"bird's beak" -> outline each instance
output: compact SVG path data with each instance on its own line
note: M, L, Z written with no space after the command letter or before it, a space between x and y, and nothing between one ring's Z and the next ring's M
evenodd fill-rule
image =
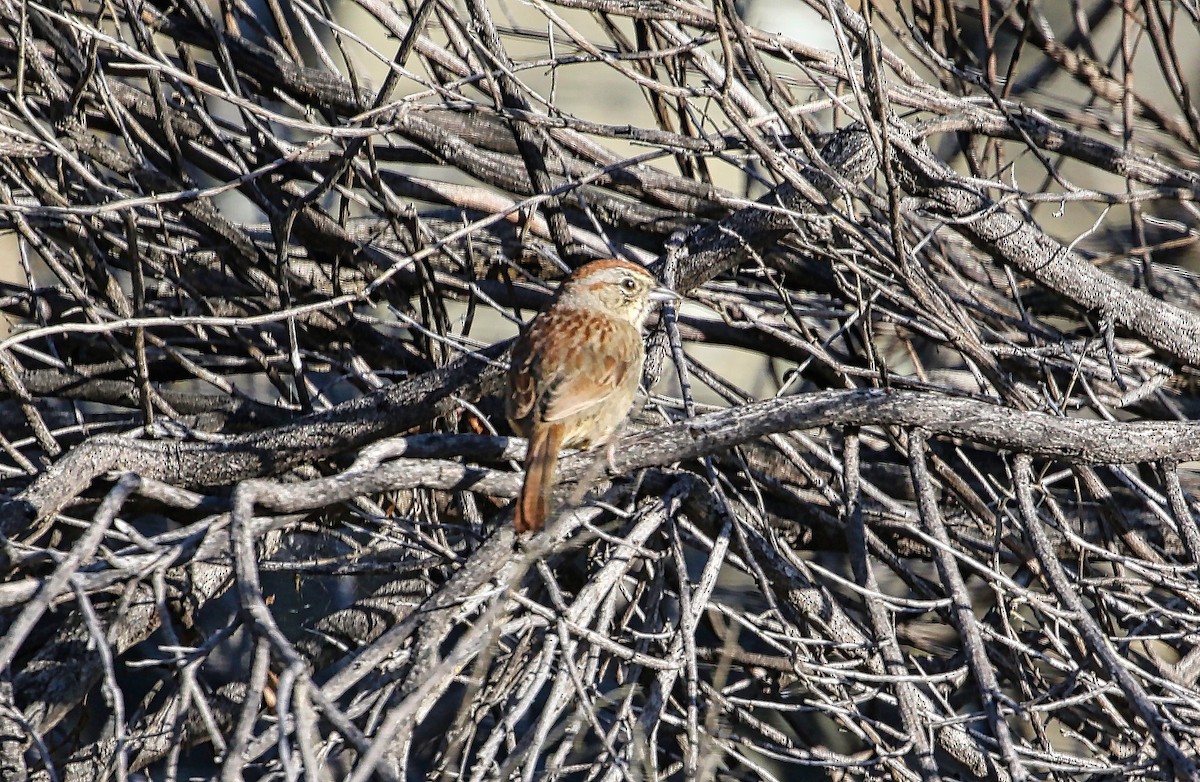
M678 293L671 289L664 286L660 286L650 291L649 298L652 301L678 303L682 298Z

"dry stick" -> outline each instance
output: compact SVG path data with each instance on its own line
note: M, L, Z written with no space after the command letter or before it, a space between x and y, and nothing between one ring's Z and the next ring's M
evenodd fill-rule
M1167 719L1155 706L1153 700L1127 668L1128 663L1112 645L1092 615L1056 556L1035 506L1032 487L1032 458L1026 454L1018 454L1014 460L1015 489L1025 536L1036 554L1047 582L1064 605L1074 616L1075 626L1088 648L1101 662L1104 670L1111 675L1124 694L1129 705L1138 715L1150 733L1160 762L1175 779L1192 781L1200 778L1196 763L1186 755L1173 736L1165 730Z
M546 697L537 721L512 751L500 776L506 778L514 773L517 764L524 763L523 779L532 779L539 763L546 753L545 746L560 714L570 703L569 697L572 686L569 671L560 670ZM571 608L565 612L565 620L581 625L589 623L600 605L600 598L615 586L615 580L623 576L629 565L629 560L614 557L605 567L599 579L593 579L581 591ZM570 654L571 647L566 636L549 636L535 659L525 666L528 671L514 689L527 691L531 697L521 700L519 712L523 713L533 705L532 698L545 685L539 685L561 645L562 654ZM658 528L657 515L648 514L632 529L631 538L639 547L648 535ZM628 777L627 761L618 759L611 767L616 768L624 779ZM493 756L499 744L490 740L485 747L488 757ZM507 714L504 720L511 726L520 718L519 714ZM560 753L549 760L549 768L553 770L561 752L560 745ZM600 740L605 740L604 732L599 732ZM536 664L539 658L545 661L542 665Z
M622 779L631 782L628 762L619 755L610 735L606 733L598 718L596 705L577 666L576 655L580 645L573 637L567 625L566 618L571 612L567 605L554 573L543 559L535 564L553 604L555 617L553 622L558 632L560 652L557 656L560 667L560 680L567 678L579 703L577 710L585 713L582 719L590 725L604 752L597 752L597 761L606 757L606 765L616 770ZM537 771L538 757L532 753L526 768L526 778L531 778ZM583 608L589 615L600 603L576 601L575 609ZM560 691L557 698L553 695L547 700L552 705L556 699L568 704L568 692ZM554 771L559 771L563 765L561 757L557 757L549 767ZM568 743L564 742L558 755L569 749ZM592 676L587 681L597 681Z
M864 666L870 675L881 678L887 676L882 658L870 649L871 642L857 622L847 614L839 601L824 588L818 585L807 564L789 551L780 549L778 542L751 526L743 527L744 536L778 593L778 598L797 626L808 624L826 629L834 642L847 648L864 650ZM982 778L991 766L986 754L960 723L939 723L934 732L939 747ZM938 709L923 692L915 690L912 694L920 712L936 713ZM898 776L902 775L904 766L890 770ZM899 759L883 758L886 764L899 763Z
M244 481L235 491L231 521L230 537L233 553L234 572L243 619L250 632L269 644L287 665L277 687L279 722L286 726L291 715L288 708L294 687L302 689L310 696L314 696L324 711L338 712L333 702L312 686L307 663L280 629L265 602L258 575L253 528L253 512L256 504L277 494L287 492L286 486L263 481ZM242 760L235 750L245 748L249 743L249 733L254 724L241 721L235 736L238 746L230 753L232 760L223 769L223 777L240 774ZM281 760L289 757L288 730L277 734ZM381 768L380 773L385 779L396 780L400 778ZM303 735L299 738L302 744L309 740ZM306 720L304 724L311 724L312 720Z
M685 663L686 702L685 706L687 741L684 747L686 778L693 779L697 777L701 747L699 738L697 657L695 647L695 635L702 614L707 608L708 601L724 566L732 536L733 525L737 522L728 501L720 491L720 486L714 481L707 487L714 495L714 503L720 512L721 523L698 584L690 592L686 579L688 571L681 545L674 545L671 550L675 557L675 566L679 576L680 622L677 631ZM671 680L677 672L670 672L663 679ZM669 695L671 689L667 688L663 692ZM710 482L716 474L710 473Z
M492 356L502 354L505 342L399 385L393 386L281 427L211 442L147 442L106 435L90 438L59 459L14 500L0 505L0 533L14 535L32 520L55 512L99 476L113 470L129 471L175 485L203 482L209 485L229 485L245 478L282 471L318 457L361 446L430 419L456 405L451 396L477 383L485 393L499 388L500 372L479 367Z
M88 595L77 589L75 594L84 622L90 634L90 645L94 645L102 667L106 703L112 713L113 734L112 736L113 750L109 768L115 768L115 778L120 779L127 779L129 775L129 751L128 730L123 690L118 682L114 662L114 651L107 641L105 630L95 609Z
M493 623L503 618L504 603L498 602L472 624L447 657L425 673L403 700L390 709L383 723L372 738L371 744L346 782L364 782L374 775L386 773L388 778L405 778L404 769L382 763L386 759L391 759L392 743L399 739L406 746L419 719L445 690L454 678L481 650L484 643L491 637Z
M541 709L536 721L527 732L527 737L521 740L511 751L505 763L505 768L499 778L511 778L517 774L517 766L521 767L519 775L523 782L532 782L543 758L548 758L548 769L553 770L556 757L551 757L548 745L555 733L564 734L568 728L558 727L558 716L570 703L570 689L569 676L563 667L570 663L560 663L545 699L546 707ZM545 635L541 648L525 668L529 673L522 679L531 693L544 690L555 661L562 653L562 637L557 635ZM540 665L536 664L539 656L544 662ZM522 705L533 706L532 702L527 701ZM617 764L624 771L623 764Z
M976 184L966 182L922 145L914 144L915 130L894 118L887 129L895 154L899 180L908 193L931 198L954 219L952 228L1056 293L1136 333L1152 345L1195 366L1200 366L1200 319L1185 310L1163 302L1104 273L1024 219L989 199ZM692 250L680 275L680 291L685 291L738 263L741 245L759 248L773 242L795 226L788 221L815 215L819 205L807 203L797 190L785 185L763 200L763 204L778 204L795 215L747 208L689 238ZM851 183L860 181L878 166L878 159L865 131L849 129L836 135L821 153L826 163ZM815 170L808 177L826 198L837 192L836 183Z
M893 118L889 130L901 184L910 194L931 199L937 209L951 218L951 227L985 250L1061 296L1133 332L1164 353L1200 368L1200 317L1154 298L1147 292L1129 287L1088 263L1074 251L1050 237L1023 216L1010 212L1005 206L990 199L979 187L970 184L934 156L925 145L913 143L912 127Z
M1188 311L1163 302L1104 273L1024 219L984 195L978 185L966 181L936 157L924 145L912 142L916 134L912 127L892 117L886 132L894 150L899 181L909 194L930 198L953 219L952 228L1056 293L1140 335L1146 342L1192 365L1200 367L1200 319ZM789 231L785 216L747 208L716 225L702 230L691 240L702 249L692 251L681 276L680 289L684 291L735 264L739 256L735 249L740 241L755 247L777 239L780 232ZM826 162L851 182L859 181L877 167L879 161L865 131L850 129L836 135L821 153ZM804 215L814 215L816 206L804 203L799 193L784 185L765 200ZM824 174L810 171L809 177L827 198L837 190Z
M506 698L507 704L502 715L488 737L474 754L474 772L467 778L467 782L481 782L494 779L511 779L515 774L515 766L521 754L521 747L540 749L540 739L532 735L532 730L528 729L518 743L516 738L518 726L535 706L543 687L531 686L548 678L554 652L557 648L558 636L550 636L545 641L540 657L539 670L532 670L532 665L526 665L527 672L521 678L520 685L508 688L513 693ZM509 755L502 767L494 758L502 749L509 749ZM500 773L494 772L494 768L500 768Z
M892 622L883 603L877 598L881 590L869 559L860 489L859 436L857 431L848 431L845 438L843 479L845 487L847 512L846 526L851 565L857 582L867 590L865 601L874 637L874 647L885 673L896 678L893 689L908 738L915 750L915 761L923 779L928 782L940 779L929 738L929 728L938 714L932 711L930 702L918 697L913 681L905 681L907 671Z
M920 426L928 430L1003 449L1031 451L1039 455L1088 463L1130 463L1168 459L1184 461L1200 458L1200 424L1140 422L1120 423L1065 419L1038 413L1023 413L970 399L904 391L867 390L827 392L758 403L734 410L720 412L624 439L614 458L620 472L717 453L739 443L774 432L841 424ZM414 459L394 461L372 469L354 470L301 484L290 484L259 502L277 511L303 511L394 487L467 488L497 496L515 496L520 476L453 463ZM436 438L414 438L413 453L462 452L468 443L488 444L498 459L511 456L504 439L450 435ZM593 456L583 453L563 458L563 479L576 480L593 462ZM404 447L387 449L403 453Z
M42 732L50 730L87 694L100 672L93 655L79 655L84 635L82 626L73 619L60 625L54 637L34 654L14 677L14 688L19 701L26 703L25 716ZM229 541L218 519L197 522L197 530L207 530L186 562L174 565L167 572L168 581L172 584L172 598L182 610L181 621L195 621L195 612L218 594L223 593L230 571L228 564ZM123 606L108 612L107 636L117 653L121 653L147 637L158 627L161 617L149 586L126 586ZM271 520L281 525L295 523L296 519L279 518ZM194 534L185 536L190 541Z
M260 637L254 649L253 662L247 675L247 686L236 723L233 728L226 752L221 764L220 782L236 782L243 779L243 768L248 758L246 750L255 724L261 711L262 698L267 687L270 670L270 641L265 637Z
M563 548L564 541L587 519L594 518L601 512L595 508L583 508L563 515L544 532L524 542L524 550L515 556L516 540L511 525L502 525L443 588L429 597L413 614L414 624L407 620L354 658L353 665L336 675L321 689L331 698L336 697L373 665L362 657L378 660L404 636L396 630L407 625L406 634L417 630L418 636L413 642L414 660L404 678L401 700L391 711L374 739L377 744L392 730L410 734L412 723L452 684L452 677L482 650L482 644L491 637L490 626L506 617L515 605L508 593L517 588L534 563ZM447 609L461 607L474 614L473 605L485 600L493 601L483 616L471 620L472 629L444 660L438 660L439 646L455 629L457 616ZM373 764L383 757L376 753L369 756ZM547 643L554 643L556 636L550 636Z
M1164 460L1159 467L1172 513L1181 539L1190 561L1200 567L1200 529L1196 517L1188 506L1179 476L1177 463L1172 460Z
M763 252L775 246L785 236L799 230L820 234L827 230L822 224L832 217L826 204L814 202L790 184L784 184L758 201L756 205L742 208L719 222L707 225L687 238L687 256L680 261L677 290L685 293L735 266L752 252ZM805 170L805 177L816 193L829 201L841 194L843 185L853 185L865 179L879 166L868 135L859 126L840 131L827 143L821 154L826 167L842 178L837 180L817 168Z
M545 620L547 626L554 622L561 623L564 628L583 642L609 653L615 658L631 664L643 666L656 671L676 670L681 666L679 662L654 657L627 646L581 623L581 619L574 617L578 610L557 612L521 594L514 594L513 598L521 607ZM645 523L653 532L662 526L662 512L649 512ZM582 595L577 597L573 605L582 607L581 602L585 600ZM628 574L628 561L622 571L622 575ZM597 578L592 578L588 586L597 583ZM611 584L608 588L599 592L611 591ZM586 618L590 619L591 609ZM595 606L586 606L589 610Z
M921 517L930 533L941 544L932 549L939 573L953 603L951 617L963 640L967 653L968 664L980 688L980 693L991 729L1014 782L1022 782L1028 777L1018 757L1009 727L1001 711L1002 704L1007 701L1002 692L994 669L987 656L987 647L980 633L971 598L955 557L950 553L953 549L941 514L928 468L926 434L918 429L909 430L909 460Z
M797 429L817 429L831 425L889 425L916 426L990 447L1091 464L1125 464L1166 459L1181 461L1200 460L1200 424L1189 422L1110 422L1063 418L1035 412L1023 412L974 399L923 392L870 389L849 391L831 391L769 400L713 413L622 440L613 458L619 473L709 455L762 436ZM346 473L291 486L288 493L270 501L276 510L310 509L341 499L394 487L469 488L499 496L513 497L518 476L445 462L395 462L361 474ZM164 453L174 454L176 465L208 465L219 456L242 452L242 445L227 451L224 443L152 443L102 436L72 451L46 474L76 482L86 473L123 469L162 479ZM595 456L583 454L565 458L561 470L563 479L576 479ZM6 504L7 522L28 518L19 500ZM504 451L500 440L494 440L497 453ZM291 451L303 440L288 445Z
M1030 449L1043 455L1097 463L1127 463L1168 458L1182 460L1197 459L1200 440L1195 424L1088 422L1014 411L968 399L932 397L914 392L867 391L863 392L832 392L759 403L740 410L718 413L625 441L631 446L617 451L621 470L709 454L768 432L841 423L914 425L1011 450ZM345 475L287 487L271 504L284 508L311 508L401 483L419 473L420 464L397 462L363 475ZM468 486L509 497L516 491L519 476L497 473L493 479L477 469L445 463L434 466L434 472L408 484L451 487ZM565 459L564 477L571 478L591 463L591 457L584 454ZM470 475L482 476L478 483Z
M449 671L437 657L438 643L448 635L456 622L475 612L473 606L518 584L535 560L563 547L564 542L579 526L581 517L597 514L595 509L586 508L563 516L543 533L526 542L524 552L514 557L516 538L511 525L501 525L440 590L431 595L409 616L337 666L332 675L317 691L325 702L333 703L369 673L380 669L405 641L417 633L414 660L406 677L406 685L405 698L418 690L424 697L435 698L451 682L431 679L434 671ZM269 492L265 482L260 486L256 499L258 504L270 507L291 503L294 485L276 483ZM247 752L252 757L262 754L276 739L276 727L264 732ZM512 497L519 486L519 476L512 474ZM456 647L460 652L465 653L465 647Z
M436 648L454 626L454 617L445 610L479 597L481 589L490 582L499 582L500 592L518 582L531 562L561 547L563 540L579 526L578 514L568 514L546 534L533 538L524 556L514 558L512 554L514 537L510 526L503 526L443 588L426 600L425 604L397 626L348 659L342 671L325 684L319 693L325 702L338 698L366 672L377 669L398 644L420 627L422 635L416 646L420 651L412 669L407 674L405 692L410 693L398 706L398 722L389 722L388 730L401 730L413 716L411 697L420 692L425 699L433 699L450 683L447 679L436 683L428 678L438 671L453 671L436 660ZM276 490L267 490L264 482L253 482L258 485L257 501L262 504L292 504L294 485L279 484ZM273 728L262 735L246 752L251 757L255 757L278 739L277 729ZM454 654L462 664L480 650L477 645L457 648ZM594 606L586 600L576 604L580 610L589 610ZM394 774L395 768L374 766L377 773L385 769ZM577 623L586 620L586 615L570 617ZM373 755L368 765L377 764L378 758ZM643 535L654 527L645 524ZM581 513L595 513L593 509Z
M136 490L140 480L135 474L124 474L101 503L88 528L50 578L45 581L35 598L28 603L6 631L0 645L0 670L8 668L17 652L35 625L56 597L66 591L74 574L85 562L90 560L125 502Z
M699 676L695 643L695 635L703 612L707 611L709 598L723 569L737 519L721 485L716 467L710 455L702 460L709 490L722 511L722 521L699 581L693 591L686 582L687 566L676 525L672 524L671 548L678 576L681 619L677 631L685 661L686 703L685 713L687 741L684 747L684 773L688 778L707 777L709 769L700 772L701 751L699 721ZM663 307L663 320L679 382L687 419L695 419L695 405L692 395L687 361L679 334L676 307L669 303ZM664 268L669 283L673 283L678 272L675 262L681 259L669 250ZM659 685L668 684L672 674L660 677Z
M586 628L600 607L602 597L614 591L636 561L634 557L653 533L660 528L665 518L676 511L681 494L695 488L688 480L683 486L675 485L665 493L653 508L644 513L625 538L619 541L616 552L580 591L569 610L560 610L559 622ZM544 702L542 722L549 723L567 704L560 687L556 685L556 691ZM662 674L677 673L681 665L676 661L662 661L646 659L642 654L633 662L660 670ZM610 765L610 777L627 777L627 769L632 759L614 756L616 761ZM616 656L630 658L618 652ZM531 758L531 767L537 759ZM564 641L563 648L569 648Z
M598 578L593 578L581 592L575 603L577 610L572 619L579 622L578 612L587 606L592 595L598 595L615 588L619 579L627 574L634 561L631 557L666 520L675 516L683 496L701 490L694 477L686 475L677 480L661 499L662 506L646 513L623 541L631 548L610 559L601 570ZM656 667L658 688L661 692L669 693L680 671L687 663L676 659L671 659ZM640 724L647 731L651 730L656 722L658 709L648 704L644 710ZM605 779L614 782L621 775L615 766L608 769ZM673 649L682 649L681 637L677 629L671 644ZM629 660L634 665L650 667L643 660ZM665 695L654 704L660 709L665 703ZM631 754L623 759L630 764L634 759ZM632 744L626 744L630 754L634 748ZM636 680L637 676L631 673L627 679ZM646 717L650 714L656 715L651 720Z
M1001 450L1024 450L1040 456L1060 458L1086 464L1122 464L1173 458L1183 462L1200 458L1200 422L1101 422L1062 418L1038 412L1023 412L971 399L920 392L869 389L849 391L830 391L763 401L734 409L709 414L623 440L613 460L620 471L683 460L717 452L764 435L797 429L817 429L832 425L885 425L916 426ZM564 476L572 474L573 459L568 458Z
M53 768L53 764L47 751L38 736L38 732L30 726L16 706L11 680L6 671L0 677L0 779L10 780L29 779L29 772L25 757L27 745L32 744L36 747L46 768ZM30 741L26 741L26 736L33 737Z
M763 401L713 413L621 439L613 459L619 473L706 456L765 435L800 429L818 429L833 425L878 426L914 426L1001 450L1019 451L1086 464L1124 464L1163 460L1188 461L1200 459L1200 422L1114 422L1064 418L1036 412L1024 412L971 398L914 391L866 390L830 391ZM514 497L520 482L518 474L430 459L401 459L373 467L366 465L332 476L294 484L255 499L263 506L286 512L309 510L357 496L399 487L417 487L470 489L497 496ZM387 449L389 454L470 453L477 458L504 460L518 455L507 439L464 435L410 437ZM563 457L561 470L564 480L576 480L594 461L594 455L586 452Z
M498 63L500 71L495 78L503 107L529 112L532 108L518 87L519 82L512 76L512 65L485 3L481 0L466 0L472 13L479 48ZM547 167L547 157L555 158L559 156L556 144L545 130L520 121L512 121L511 128L534 193L539 195L551 193L552 183ZM557 196L550 196L543 203L543 210L559 253L563 260L574 260L578 249L571 236L570 228Z

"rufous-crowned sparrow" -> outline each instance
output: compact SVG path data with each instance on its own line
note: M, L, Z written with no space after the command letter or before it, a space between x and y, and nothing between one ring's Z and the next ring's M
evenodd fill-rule
M679 299L676 293L660 285L648 271L636 264L612 259L590 262L568 275L554 296L523 332L513 348L506 408L507 418L515 431L530 440L525 462L526 476L515 508L514 525L518 532L541 530L548 516L558 456L561 448L586 448L606 443L627 416L638 388L645 356L641 330L654 302Z

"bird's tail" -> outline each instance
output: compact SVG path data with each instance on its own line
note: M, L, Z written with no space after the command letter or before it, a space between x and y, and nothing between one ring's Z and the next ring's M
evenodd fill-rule
M541 530L548 516L555 479L557 459L565 432L562 425L543 425L532 427L525 464L526 476L517 503L514 518L514 527L518 533Z

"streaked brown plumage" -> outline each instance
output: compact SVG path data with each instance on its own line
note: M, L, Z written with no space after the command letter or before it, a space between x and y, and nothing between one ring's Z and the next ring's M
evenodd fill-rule
M657 286L654 277L641 266L620 260L600 260L582 266L566 278L550 302L525 329L513 349L506 412L514 431L529 439L525 480L515 508L514 524L518 532L541 530L549 514L558 455L561 448L588 448L606 442L627 416L637 390L645 356L641 330L654 302L679 298L671 290Z

